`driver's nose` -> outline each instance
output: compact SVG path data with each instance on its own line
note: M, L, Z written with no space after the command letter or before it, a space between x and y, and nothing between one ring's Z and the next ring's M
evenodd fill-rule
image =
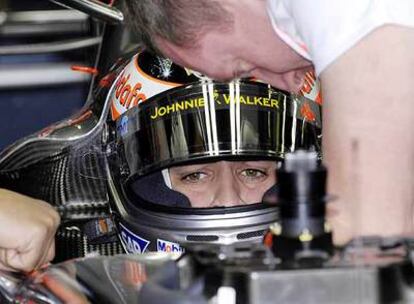
M233 176L222 176L221 181L217 187L215 193L213 202L213 206L216 207L222 206L227 207L241 205L243 202L241 198L241 191L240 187L237 182L234 180Z

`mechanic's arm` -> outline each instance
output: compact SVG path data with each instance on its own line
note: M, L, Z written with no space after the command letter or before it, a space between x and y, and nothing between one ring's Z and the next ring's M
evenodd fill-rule
M352 236L373 234L390 235L413 234L413 226L414 206L414 137L413 133L414 109L414 29L394 26L384 26L370 34L321 73L324 101L324 158L329 167L329 190L340 197L332 204L338 208L340 213L332 218L336 241L343 242Z
M55 233L60 221L59 215L50 205L45 202L38 200L13 192L4 189L0 189L0 269L7 270L16 270L29 271L39 267L53 259L55 251L54 246L54 239Z

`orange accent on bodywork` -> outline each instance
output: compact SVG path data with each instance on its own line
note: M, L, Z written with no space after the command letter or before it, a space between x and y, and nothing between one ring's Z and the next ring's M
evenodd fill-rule
M43 277L42 283L47 287L61 300L65 303L69 303L86 304L90 302L83 296L83 295L76 291L61 283L60 281L53 277L45 274Z
M84 66L72 65L71 68L74 71L82 72L94 75L98 75L98 70L96 68Z
M99 86L101 87L105 87L106 88L111 86L113 82L114 78L115 80L116 74L114 73L110 73L102 78L99 82Z
M264 245L268 247L269 248L271 248L273 244L273 235L269 230L265 235L263 241Z
M90 117L93 113L92 110L88 110L78 116L74 116L73 118L69 119L70 125L72 125L80 123L84 121Z
M82 122L87 119L93 114L91 110L86 110L88 111L83 112L72 117L60 123L55 124L47 127L39 131L39 137L44 137L49 135L53 132L64 127L71 126Z

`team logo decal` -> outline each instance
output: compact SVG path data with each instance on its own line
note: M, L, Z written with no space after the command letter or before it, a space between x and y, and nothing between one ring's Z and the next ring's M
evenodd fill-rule
M157 239L157 251L160 252L173 252L175 253L184 252L184 248L182 247L177 243L172 242L160 239Z
M112 97L112 104L111 108L113 121L115 120L123 113L129 109L135 106L139 103L145 101L147 98L146 94L142 90L142 83L133 78L131 80L131 74L128 70L124 70L115 85L115 93Z
M146 74L137 64L137 55L135 55L121 73L114 85L115 87L111 97L111 109L112 119L115 120L121 115L129 109L145 101L152 96L179 85L180 84L167 81L163 81ZM172 62L166 63L165 60L159 62L159 73L165 76L164 74L169 72Z
M121 224L120 223L120 228L121 240L126 249L128 253L137 254L139 254L144 253L150 243L151 242L135 234Z

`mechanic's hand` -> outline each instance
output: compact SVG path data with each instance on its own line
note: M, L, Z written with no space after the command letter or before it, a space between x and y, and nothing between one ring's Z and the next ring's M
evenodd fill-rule
M39 267L53 259L55 252L54 236L60 221L59 215L50 205L45 202L38 200L13 192L4 189L0 189L0 269L15 271L29 271Z

